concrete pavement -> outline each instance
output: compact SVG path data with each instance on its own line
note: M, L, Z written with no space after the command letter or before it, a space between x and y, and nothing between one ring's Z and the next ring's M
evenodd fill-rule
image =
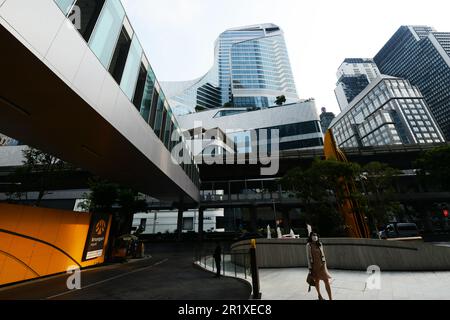
M48 279L35 281L10 288L0 289L0 300L26 299L75 300L221 300L233 299L247 300L251 292L250 285L240 280L227 278L215 279L212 275L192 266L193 260L192 244L178 244L162 245L148 245L148 252L153 258L125 264L117 264L105 267L83 271L81 279L82 290L69 291L66 285L67 275L56 276Z
M372 291L366 284L370 275L365 272L357 271L329 270L333 277L331 285L334 300L450 300L450 272L385 272L381 271L379 281L380 287ZM306 280L309 269L301 268L284 268L282 269L259 269L260 283L263 300L317 300L317 293L314 287L309 294ZM231 262L230 257L226 257L225 261L226 275L231 276L235 275L251 283L251 278L248 270L244 271L242 267L235 268ZM209 256L206 260L198 264L208 272L213 272L213 258ZM325 287L321 282L321 294L327 299Z

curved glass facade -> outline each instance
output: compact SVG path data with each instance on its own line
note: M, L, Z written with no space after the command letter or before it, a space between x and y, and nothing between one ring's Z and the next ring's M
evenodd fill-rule
M269 36L257 39L240 42L233 45L231 51L231 68L233 100L235 105L239 107L250 107L255 106L261 108L267 107L275 104L276 96L285 95L289 103L298 100L293 76L284 39L282 35L276 36Z
M283 34L280 28L272 24L263 24L252 26L230 29L222 33L216 41L215 46L215 62L213 68L202 78L188 82L171 82L163 83L166 92L168 92L169 100L177 115L183 115L204 109L218 108L229 102L235 107L266 108L275 104L276 97L283 95L287 98L287 104L299 101Z

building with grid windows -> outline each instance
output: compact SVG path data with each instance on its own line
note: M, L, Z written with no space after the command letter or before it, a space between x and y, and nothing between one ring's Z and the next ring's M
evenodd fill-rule
M342 148L378 146L388 145L444 143L444 137L432 115L423 96L418 89L407 80L383 75L376 79L362 92L353 101L330 125L335 137L338 146Z
M373 81L380 75L380 73L373 59L353 58L346 58L339 68L337 74L338 81L335 93L341 111L345 109L353 100L357 96Z
M436 119L447 140L450 140L450 37L450 33L446 32L436 32L433 28L426 26L402 26L398 30L379 52L374 59L381 72L392 76L401 77L410 81L412 85L417 86L422 93L429 107L431 112Z
M226 104L236 107L267 108L275 105L276 97L285 95L287 104L295 103L299 101L283 33L279 27L273 24L256 25L230 29L223 32L215 42L215 61L211 70L203 78L185 82L163 82L162 85L177 115L185 115L199 110L222 107Z

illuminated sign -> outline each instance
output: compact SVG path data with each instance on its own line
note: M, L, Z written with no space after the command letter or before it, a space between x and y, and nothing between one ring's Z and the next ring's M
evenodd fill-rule
M107 227L109 222L110 216L107 214L93 214L91 220L90 228L88 233L88 237L85 246L83 257L83 261L94 259L102 256L104 252L105 241L107 234Z

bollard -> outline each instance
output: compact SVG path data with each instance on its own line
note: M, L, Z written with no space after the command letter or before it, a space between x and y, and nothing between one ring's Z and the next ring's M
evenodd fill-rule
M258 300L260 300L262 295L260 291L259 273L257 264L256 253L256 240L252 238L251 243L250 253L251 273L252 277L253 293L253 299Z

